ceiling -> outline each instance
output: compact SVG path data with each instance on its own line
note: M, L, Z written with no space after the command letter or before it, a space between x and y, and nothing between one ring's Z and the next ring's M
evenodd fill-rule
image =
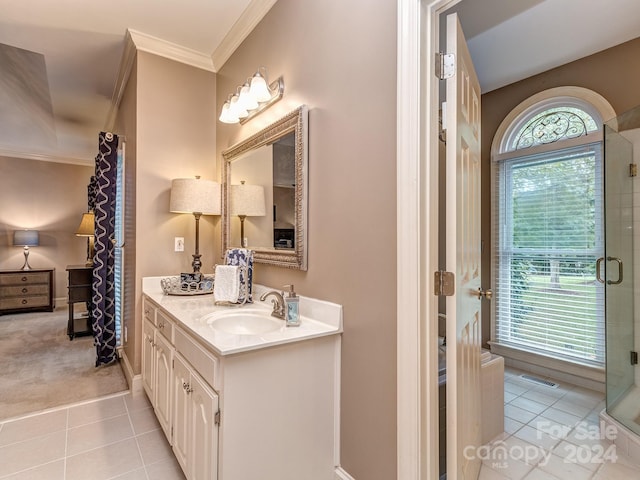
M95 155L98 132L106 128L111 110L127 33L139 48L142 42L150 52L158 45L178 49L191 58L198 58L198 66L213 71L219 69L233 51L277 0L111 0L107 3L83 0L0 0L0 113L0 155L91 164ZM459 12L483 91L483 93L640 36L640 0L614 0L615 9L604 9L600 0L463 0L453 9Z

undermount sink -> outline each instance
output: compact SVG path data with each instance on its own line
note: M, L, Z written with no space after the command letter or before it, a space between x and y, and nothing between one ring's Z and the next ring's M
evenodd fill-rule
M230 334L239 335L259 335L278 330L284 325L284 321L274 318L268 313L263 311L247 310L243 311L225 312L219 312L205 316L204 319L209 325L213 329Z

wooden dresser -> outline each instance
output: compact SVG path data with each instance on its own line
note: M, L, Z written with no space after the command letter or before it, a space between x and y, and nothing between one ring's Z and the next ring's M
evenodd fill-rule
M55 306L54 301L54 281L55 269L32 269L30 270L8 270L0 271L0 314L15 313L34 311L53 311Z

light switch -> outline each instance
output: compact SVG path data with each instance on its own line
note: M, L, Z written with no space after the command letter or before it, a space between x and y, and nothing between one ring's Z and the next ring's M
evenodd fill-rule
M175 252L183 252L184 250L184 237L175 237L175 248L174 246Z

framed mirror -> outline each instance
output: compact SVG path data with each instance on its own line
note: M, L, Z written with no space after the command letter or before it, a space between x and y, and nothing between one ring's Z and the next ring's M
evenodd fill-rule
M253 250L255 262L302 270L307 270L307 213L308 163L307 132L308 112L307 107L303 105L279 120L248 138L223 151L222 180L222 244L223 252L229 248L244 247Z

